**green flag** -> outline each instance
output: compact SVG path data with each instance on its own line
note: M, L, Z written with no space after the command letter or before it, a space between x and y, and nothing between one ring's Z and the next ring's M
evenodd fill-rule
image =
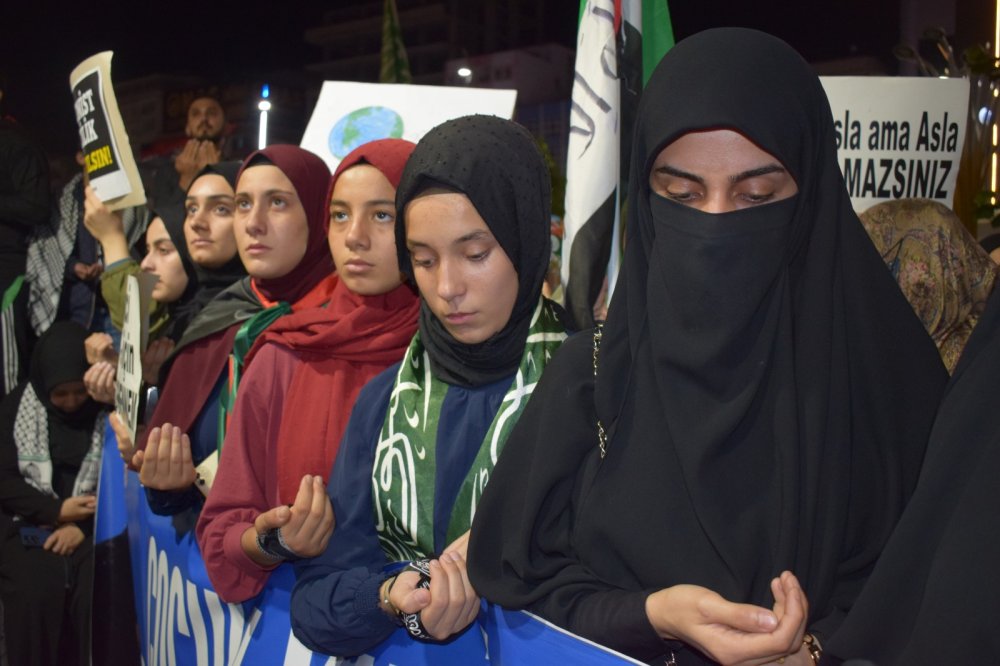
M395 0L385 0L384 5L381 52L380 83L411 83L412 79L407 55L403 44L402 37Z

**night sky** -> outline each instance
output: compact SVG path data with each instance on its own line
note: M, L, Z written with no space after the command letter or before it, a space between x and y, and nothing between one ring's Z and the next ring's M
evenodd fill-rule
M303 41L304 29L320 23L328 3L288 0L263 6L252 4L121 1L66 3L23 1L5 3L0 16L0 69L7 77L7 110L40 139L50 153L74 150L75 131L68 82L69 73L82 59L103 50L114 49L113 75L116 82L152 74L193 74L226 81L257 78L268 70L297 69L320 58L317 50ZM857 55L874 55L892 66L891 49L898 39L898 0L830 0L821 4L788 0L716 0L676 0L670 7L677 39L712 26L741 25L766 30L786 40L811 62ZM560 11L565 6L567 29L551 35L553 41L574 47L578 0L544 0Z

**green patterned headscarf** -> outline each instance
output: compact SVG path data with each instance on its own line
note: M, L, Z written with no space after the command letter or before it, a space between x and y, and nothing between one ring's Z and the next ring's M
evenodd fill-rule
M436 447L440 410L449 386L432 373L429 358L418 332L414 337L401 364L389 401L389 406L377 446L372 478L376 528L383 550L391 561L411 560L434 555L434 500L436 465ZM520 364L460 489L447 530L448 544L469 529L481 494L511 430L523 411L547 363L566 335L551 302L544 298L538 301L532 317Z

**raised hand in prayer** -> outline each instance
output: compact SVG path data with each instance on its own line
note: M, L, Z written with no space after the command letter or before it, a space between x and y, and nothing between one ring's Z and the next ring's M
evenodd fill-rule
M193 484L197 475L193 462L189 437L178 428L166 423L161 427L155 428L150 432L145 450L135 452L131 464L140 471L140 481L144 486L158 490L171 491L185 490Z
M126 425L117 412L113 412L109 417L109 422L116 436L118 450L120 455L125 463L129 464L132 462L136 452L134 444L130 436Z
M184 148L175 159L175 168L179 175L179 185L181 189L186 190L195 177L205 166L219 162L221 158L221 154L214 142L206 140L189 139Z
M773 612L758 606L730 602L711 590L693 585L677 585L653 593L646 599L646 612L653 627L663 638L681 640L696 647L714 660L731 665L752 666L773 662L791 655L809 657L801 648L808 615L808 606L805 594L794 575L787 571L772 581L771 586L775 599Z
M174 341L168 338L159 338L149 343L148 347L142 356L142 363L143 381L149 385L157 385L159 381L159 372L161 367L175 347Z
M68 498L63 500L58 517L59 523L69 523L84 520L93 516L96 509L96 497L92 495L82 495Z
M399 574L390 591L390 601L394 607L406 613L420 613L421 621L426 631L437 640L444 640L465 628L475 620L480 608L480 599L472 587L468 577L465 558L460 552L460 548L450 551L445 551L439 559L433 560L429 563L431 580L429 589L416 588L420 575L410 570ZM467 537L467 532L465 537L459 537L453 545Z
M61 526L54 530L51 535L47 538L43 546L44 550L50 550L56 554L66 556L71 555L82 542L85 539L82 530L73 523L69 523Z
M335 526L335 518L322 476L304 475L293 505L275 507L261 514L256 518L254 526L243 533L241 542L244 552L254 561L264 567L277 565L281 561L262 553L257 544L257 537L279 527L285 545L299 557L315 557L324 551Z
M83 381L89 395L97 402L113 405L115 397L115 385L116 367L109 362L104 361L93 364L84 374Z

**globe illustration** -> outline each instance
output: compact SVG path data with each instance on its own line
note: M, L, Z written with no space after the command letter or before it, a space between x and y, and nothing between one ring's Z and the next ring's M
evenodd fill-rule
M337 159L342 159L353 150L360 145L373 140L388 138L400 138L403 133L403 119L395 110L381 106L369 106L354 110L338 120L331 129L328 139L329 150Z

